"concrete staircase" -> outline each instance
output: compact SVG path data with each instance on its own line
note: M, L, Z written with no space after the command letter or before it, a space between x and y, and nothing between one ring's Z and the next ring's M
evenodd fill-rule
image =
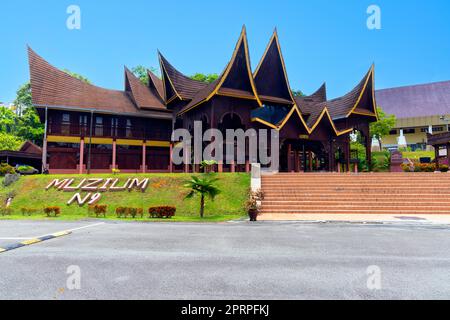
M275 175L262 175L262 189L265 194L265 199L262 204L262 214L450 214L450 173L378 173L356 174L313 173L309 174L280 173Z

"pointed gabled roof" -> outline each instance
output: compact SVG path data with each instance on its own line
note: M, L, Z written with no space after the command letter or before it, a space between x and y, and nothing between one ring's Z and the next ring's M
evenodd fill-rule
M198 92L208 85L207 84L199 81L194 80L186 76L173 67L159 51L159 57L162 71L163 79L164 86L166 90L166 101L170 101L175 94L179 99L184 100L191 100Z
M374 117L378 117L377 112L374 90L375 87L374 82L374 66L372 66L366 75L354 89L342 97L328 101L328 107L333 119L337 119L346 118L355 113ZM360 105L364 102L367 105Z
M292 94L290 86L278 36L277 30L275 29L263 56L260 61L254 74L254 81L261 99L269 101L280 102L284 99L284 103L294 104L294 98Z
M340 132L336 127L327 106L327 101L316 105L312 111L307 121L307 124L311 133L313 133L318 126L322 123L326 122L332 129L337 136L341 136L341 135L349 133L353 131L353 128L344 130Z
M260 108L256 110L252 113L252 121L261 123L271 128L275 129L279 131L283 129L283 128L293 116L297 116L300 121L301 125L305 130L306 132L310 133L307 125L300 111L297 106L298 105L294 105L289 112L284 113L279 110L273 113L265 113L264 110L271 107L266 107Z
M245 26L244 26L230 61L225 69L216 81L208 85L197 93L189 104L178 113L182 114L208 101L215 95L221 95L247 99L253 99L257 101L260 106L262 106L253 78L250 61L246 31Z
M316 92L309 96L307 96L295 97L295 99L296 103L303 114L310 114L312 109L314 109L315 104L326 102L327 100L326 84L324 83Z
M125 66L125 73L126 91L130 93L130 96L138 107L141 109L166 109L165 105L161 102L159 98L147 87Z
M281 130L286 124L290 119L294 115L298 117L302 125L309 134L310 132L310 131L304 119L300 110L297 105L294 105L294 106L283 121L281 122L279 126L279 130Z
M149 86L152 91L158 94L159 98L163 101L164 101L164 88L162 80L153 73L152 71L148 70L147 71L149 78Z
M28 47L28 51L30 72L30 78L32 94L32 103L37 107L51 107L57 109L68 109L92 111L97 111L115 114L124 114L140 116L152 116L157 114L150 111L139 110L125 91L109 90L92 85L78 79L52 66Z

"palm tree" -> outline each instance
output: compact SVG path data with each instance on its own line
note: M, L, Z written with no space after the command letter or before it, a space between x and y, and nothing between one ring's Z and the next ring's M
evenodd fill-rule
M190 189L190 191L184 199L189 199L193 198L197 194L201 196L200 209L200 214L201 218L204 218L205 198L208 197L214 201L215 197L220 194L220 190L214 184L219 180L212 175L208 175L198 176L192 176L190 180L183 186Z

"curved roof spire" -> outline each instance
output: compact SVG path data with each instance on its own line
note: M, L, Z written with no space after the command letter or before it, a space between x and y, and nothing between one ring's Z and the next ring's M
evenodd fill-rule
M294 104L295 102L289 82L284 60L281 49L277 29L275 28L274 32L258 65L254 74L255 83L262 100L268 100L272 97L285 99L289 103Z
M355 88L345 95L339 98L328 101L329 108L333 118L334 119L348 118L353 114L357 114L374 117L378 117L377 113L374 89L375 88L374 77L374 66L373 64L364 77Z
M304 115L305 114L311 114L312 109L314 109L315 104L326 102L327 98L326 83L324 83L318 90L311 95L307 96L301 96L295 97L295 101L298 106Z
M125 90L130 93L131 97L137 106L141 109L166 109L165 105L160 101L158 97L154 95L150 89L143 84L141 82L126 66L125 69Z
M162 101L164 101L164 88L162 80L151 71L147 69L147 73L149 78L149 86L152 91L157 94Z
M165 57L158 51L159 58L161 66L162 77L165 90L165 94L166 102L170 104L170 100L173 100L174 96L178 97L181 100L191 100L198 92L208 85L207 84L199 81L194 80L186 76L171 65Z
M211 84L207 85L204 89L199 91L188 105L180 111L180 115L210 100L213 96L218 95L228 96L246 99L256 100L260 107L262 103L258 95L257 89L255 85L252 73L245 25L244 25L234 51L231 59L222 73L216 81Z

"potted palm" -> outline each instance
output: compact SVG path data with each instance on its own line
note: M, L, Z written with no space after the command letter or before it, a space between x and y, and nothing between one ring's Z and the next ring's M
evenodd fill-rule
M264 193L260 190L259 190L255 192L250 192L249 198L245 204L245 208L248 213L251 222L256 222L260 211L261 203L264 199Z

